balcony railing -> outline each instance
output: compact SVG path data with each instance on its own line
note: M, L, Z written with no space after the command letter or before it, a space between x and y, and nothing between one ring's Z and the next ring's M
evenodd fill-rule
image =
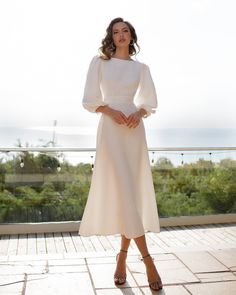
M9 152L40 152L44 153L49 152L95 152L97 148L88 148L68 147L0 147L0 152L4 153ZM204 151L210 151L208 152L217 151L236 151L236 147L151 147L147 149L150 151L162 152L179 151L197 151L195 152Z
M51 231L50 222L62 222L67 230L77 227L82 215L90 184L96 148L40 147L2 147L0 153L0 232L7 226L33 223L41 228L45 224L45 230ZM157 201L162 226L169 225L198 224L236 222L236 147L160 147L158 148L149 148L149 155Z

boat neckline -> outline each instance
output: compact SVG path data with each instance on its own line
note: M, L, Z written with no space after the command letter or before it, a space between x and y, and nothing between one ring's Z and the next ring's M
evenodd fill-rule
M115 57L111 57L111 59L117 59L118 60L132 62L130 61L134 62L134 60L132 59L123 59Z

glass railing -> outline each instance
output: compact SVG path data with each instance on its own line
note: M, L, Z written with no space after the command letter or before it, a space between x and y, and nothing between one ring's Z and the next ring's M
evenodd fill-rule
M72 221L81 219L88 195L95 156L95 149L79 148L65 148L53 147L51 148L0 148L0 223L6 223ZM236 147L214 147L180 148L149 148L149 155L156 195L158 209L160 217L189 216L236 213Z

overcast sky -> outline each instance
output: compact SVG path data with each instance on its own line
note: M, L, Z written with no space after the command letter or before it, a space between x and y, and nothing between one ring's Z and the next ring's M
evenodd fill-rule
M50 127L56 119L59 128L67 127L68 132L88 132L89 128L96 126L99 116L90 113L82 108L81 103L86 75L90 60L97 53L108 24L114 17L122 17L132 23L136 30L141 51L137 56L138 60L149 65L157 91L159 106L157 113L144 121L147 128L195 127L200 128L236 128L236 37L236 20L235 16L236 4L235 0L154 0L144 1L130 0L108 1L104 0L96 1L64 1L52 0L6 1L0 0L0 95L1 107L0 126L20 126L32 128Z

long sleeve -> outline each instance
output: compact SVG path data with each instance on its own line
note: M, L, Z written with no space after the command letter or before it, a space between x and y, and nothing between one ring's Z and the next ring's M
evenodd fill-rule
M84 108L91 112L96 112L96 109L100 106L106 105L106 104L103 100L102 91L101 93L100 84L100 70L101 60L99 56L96 56L91 60L87 74L83 97L82 104Z
M136 106L140 109L142 108L146 110L147 114L146 116L148 116L152 114L150 113L155 113L155 109L157 108L157 98L155 86L151 75L149 67L145 64L142 64L141 76L140 81L139 88L136 96L135 101Z

